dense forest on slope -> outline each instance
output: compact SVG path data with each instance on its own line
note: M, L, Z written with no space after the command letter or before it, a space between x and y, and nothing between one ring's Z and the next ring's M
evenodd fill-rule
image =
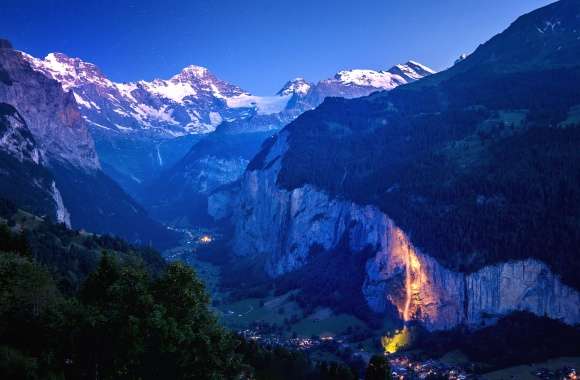
M410 235L416 245L452 269L469 272L500 261L533 257L544 261L569 284L579 288L580 204L580 45L575 14L580 14L580 2L563 0L522 17L503 33L495 37L466 59L447 71L385 93L354 100L329 99L315 111L307 112L287 127L289 148L283 159L277 184L290 190L310 183L334 196L346 198L361 204L377 205ZM259 154L250 165L251 170L261 168Z
M67 291L77 291L86 277L96 268L103 252L108 252L115 256L116 260L123 264L142 268L152 275L157 275L165 268L166 263L156 251L150 248L132 245L119 238L108 235L97 235L80 231L68 229L62 224L56 224L18 209L13 203L0 199L0 221L4 221L0 226L0 250L7 252L19 252L25 254L44 266L52 273L59 286ZM15 241L22 245L14 249Z
M13 253L0 253L1 294L0 311L0 372L9 378L78 378L127 379L189 378L204 379L233 378L243 370L240 356L234 352L235 340L219 326L208 308L208 299L201 284L195 277L190 269L180 264L170 264L158 279L151 279L144 271L133 267L119 266L111 256L104 255L96 271L89 276L76 297L67 297L62 294L45 268L29 258Z

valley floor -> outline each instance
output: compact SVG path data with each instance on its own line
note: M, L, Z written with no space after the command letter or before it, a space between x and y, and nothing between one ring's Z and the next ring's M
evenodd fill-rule
M306 352L314 360L334 361L364 368L373 354L382 354L385 350L380 338L388 332L397 333L396 324L387 321L379 328L373 328L353 315L338 313L327 307L319 307L308 313L297 303L295 290L277 296L273 291L259 292L253 295L241 296L224 290L220 284L228 269L215 258L208 260L213 255L224 254L224 247L220 245L227 233L219 229L193 229L179 229L185 236L180 246L164 252L164 257L170 261L182 261L195 269L211 295L213 308L223 324L248 340L252 340L266 346L280 346L288 349ZM580 368L580 357L563 357L540 363L516 366L492 372L485 373L486 363L472 363L461 351L453 351L436 360L428 358L420 351L407 352L403 351L390 356L393 372L400 380L409 379L441 378L461 380L475 378L494 380L521 379L559 380L564 379L576 380L576 369ZM476 366L478 375L473 373Z
M192 229L185 231L185 237L180 246L164 252L164 257L170 261L180 260L195 268L198 275L204 282L213 300L212 304L216 313L224 325L243 336L267 345L278 345L286 348L307 351L314 359L349 362L356 360L367 362L373 354L383 353L380 338L383 332L394 328L387 324L379 330L370 328L365 322L349 314L337 313L329 308L321 307L310 313L305 312L296 302L293 291L280 295L274 295L271 291L264 296L246 297L240 298L223 291L220 286L222 271L220 266L200 258L199 252L208 248L208 242L204 241L210 237L212 242L221 239L222 235L219 230L203 229Z

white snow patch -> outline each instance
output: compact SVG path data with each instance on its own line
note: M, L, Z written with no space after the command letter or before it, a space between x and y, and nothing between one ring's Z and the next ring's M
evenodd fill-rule
M216 126L220 124L223 120L220 114L216 112L210 112L209 114L209 118L212 125Z
M346 70L340 71L336 74L335 79L345 85L353 85L371 87L385 89L392 89L402 84L406 84L406 80L400 76L384 71L379 71L360 69L356 69L354 70Z
M157 121L165 122L169 124L175 125L179 124L172 116L172 110L168 110L168 106L163 106L159 109L156 109L145 104L138 104L134 109L141 117L141 119L144 123L146 118L150 118ZM147 126L151 126L151 124L146 121Z
M94 122L86 117L87 116L83 116L86 122L90 124L103 129L109 130L112 129L101 124Z
M114 124L119 130L124 131L131 131L132 129L133 128L126 127L119 124Z
M410 60L409 63L410 63L417 66L425 71L429 72L431 74L435 74L436 72L436 71L416 61Z
M131 117L131 115L130 115L122 109L116 108L112 110L114 111L112 112L114 112L120 115L128 117Z
M84 107L88 108L92 108L92 107L91 103L87 101L81 96L75 92L73 90L73 95L77 103L78 104Z
M182 82L171 81L156 80L152 82L147 82L141 81L140 83L151 93L164 98L172 100L177 103L182 103L185 97L194 96L198 93L191 84Z
M136 88L137 90L137 85L133 83L115 83L115 85L117 89L124 98L129 98L129 99L134 102L138 102L132 94L132 90L133 92Z
M256 108L258 115L267 115L281 112L286 106L292 95L286 95L265 97L255 96L246 94L242 94L237 96L225 99L229 108Z

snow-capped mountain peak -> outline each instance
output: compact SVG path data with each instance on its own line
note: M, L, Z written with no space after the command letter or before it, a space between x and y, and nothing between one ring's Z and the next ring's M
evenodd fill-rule
M379 71L367 69L363 69L343 70L338 72L331 81L335 81L345 85L368 87L380 89L389 90L401 85L414 81L435 73L435 71L415 61L409 61L404 64L399 64L386 71L381 70Z
M417 80L424 77L435 73L435 71L428 67L417 62L411 60L403 64L398 64L387 71L391 73L400 76L409 81Z
M280 91L278 91L276 95L281 96L294 94L303 95L307 94L313 85L300 76L289 81L284 85Z
M156 80L150 83L142 81L140 83L163 96L175 101L181 103L185 97L192 96L212 96L219 99L233 97L245 94L249 96L249 93L234 85L219 79L205 67L194 65L189 65L168 80Z
M353 70L344 70L340 71L335 75L334 79L339 82L345 85L351 85L387 89L391 89L401 84L405 83L403 79L397 75L393 75L388 72L362 69L355 69Z
M72 90L74 97L80 108L84 118L94 129L100 132L108 131L118 133L140 132L167 137L187 134L212 132L223 119L234 117L243 111L228 109L227 99L250 94L240 88L217 78L205 67L191 65L186 67L169 79L142 80L137 82L117 83L106 78L96 65L85 62L77 58L71 58L61 53L51 53L42 60L26 55L34 69L58 81L65 91Z
M193 80L204 78L211 74L207 68L200 66L194 65L190 65L184 68L183 68L181 72L172 77L171 80L178 80L182 81Z
M432 70L414 61L398 65L387 71L361 70L343 70L330 79L313 84L300 77L287 82L275 96L255 96L235 85L219 79L206 67L190 65L168 79L122 83L116 83L107 78L96 65L59 53L50 53L43 60L24 55L36 70L58 81L65 91L71 90L84 118L96 133L144 133L149 136L168 137L211 132L224 120L231 121L246 118L252 115L277 115L292 107L297 108L289 111L294 117L304 110L312 108L319 104L328 96L356 97L366 95L377 90L388 90L431 74ZM300 102L292 101L295 95L299 95Z
M96 83L100 83L106 85L110 85L110 80L109 82L97 66L91 63L85 62L78 58L72 58L62 53L50 53L42 60L26 55L26 57L35 69L44 73L60 82L65 91L82 84L91 82Z

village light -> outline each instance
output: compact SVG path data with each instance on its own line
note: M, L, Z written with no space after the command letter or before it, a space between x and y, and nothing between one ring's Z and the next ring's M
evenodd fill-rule
M204 235L199 238L199 242L203 244L208 244L212 242L213 240L212 236L208 235Z

